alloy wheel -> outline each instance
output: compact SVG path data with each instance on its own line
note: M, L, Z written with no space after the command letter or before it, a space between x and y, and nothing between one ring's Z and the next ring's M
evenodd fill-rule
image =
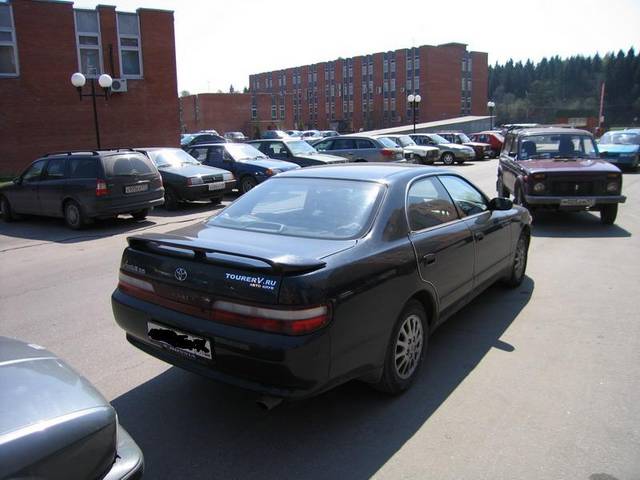
M403 322L398 332L395 344L394 355L394 362L396 373L401 379L405 380L411 377L419 364L421 358L423 346L424 336L422 324L420 317L415 314L410 314Z
M514 264L514 278L519 279L524 275L524 271L526 266L527 255L526 242L524 237L521 237L518 242L515 253Z

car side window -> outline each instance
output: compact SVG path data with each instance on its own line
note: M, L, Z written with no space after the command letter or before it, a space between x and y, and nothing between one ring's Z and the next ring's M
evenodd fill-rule
M327 140L320 142L313 147L317 149L315 150L322 151L331 150L332 144L335 140Z
M69 178L98 178L98 167L97 160L93 158L72 158L69 162Z
M370 149L375 148L373 144L370 140L364 139L357 139L356 142L356 148L359 149Z
M409 190L407 200L407 214L410 228L413 232L421 230L458 219L458 215L456 209L442 184L434 177L429 177L417 181L412 184Z
M442 175L439 178L443 184L458 208L463 212L464 216L468 216L484 212L488 210L488 205L483 194L465 180L459 177L450 175Z
M58 158L56 159L50 159L47 165L46 170L45 178L53 180L56 179L61 179L65 177L66 159L62 158Z
M209 149L209 153L208 158L210 162L222 162L224 159L224 148L220 147L212 147Z
M36 162L23 174L22 179L23 182L32 182L40 180L42 172L45 166L46 160L40 160Z
M194 148L189 151L189 154L194 157L194 158L200 162L204 162L207 160L208 150L207 148Z
M333 145L331 149L332 150L347 150L354 149L355 147L355 143L353 139L341 138L342 139L337 139L333 141Z

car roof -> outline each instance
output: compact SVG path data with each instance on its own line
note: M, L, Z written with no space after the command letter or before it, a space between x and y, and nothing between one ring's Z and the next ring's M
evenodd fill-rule
M79 155L87 157L105 157L117 155L136 154L140 153L137 149L129 148L120 148L118 149L92 150L64 151L47 153L41 156L39 159L47 159L65 157L63 158L71 157L75 155Z
M519 136L523 136L545 134L578 134L583 135L585 134L591 136L592 134L585 130L573 128L557 127L537 127L533 128L524 128L510 133Z
M367 181L382 183L389 183L394 180L410 179L422 174L451 173L456 173L445 169L414 164L396 163L368 163L365 165L341 164L337 165L306 167L302 169L291 170L280 174L276 177L321 178Z

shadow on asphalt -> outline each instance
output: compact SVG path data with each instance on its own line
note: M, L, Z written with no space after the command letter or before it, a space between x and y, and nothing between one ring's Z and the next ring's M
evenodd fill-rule
M541 211L534 214L532 233L533 237L554 237L577 238L593 238L604 237L602 238L629 237L633 234L618 225L605 225L601 223L598 212L549 212Z
M367 479L377 472L428 420L474 369L492 347L510 353L516 348L499 339L530 300L534 287L534 281L527 276L521 287L510 291L496 284L443 325L431 338L425 364L412 388L401 396L391 397L376 391L363 383L352 381L312 399L282 405L267 413L255 404L256 394L216 383L174 367L112 401L121 422L143 450L145 457L145 476L152 478L240 478L245 479L294 478L317 479L336 478Z
M76 243L94 240L124 233L134 230L150 228L172 219L179 221L181 216L192 215L201 213L204 217L209 213L213 215L225 206L222 204L214 205L209 202L194 202L180 205L178 209L169 211L161 207L155 208L145 220L138 221L127 215L122 215L115 219L97 220L78 232L67 227L62 218L44 217L25 215L15 222L9 223L0 222L0 234L9 237L60 243ZM235 195L224 199L225 203L235 200ZM184 221L190 221L194 218L185 218Z

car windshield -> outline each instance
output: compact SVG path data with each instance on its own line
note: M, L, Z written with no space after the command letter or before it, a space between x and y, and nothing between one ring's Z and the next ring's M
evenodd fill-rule
M258 159L262 158L267 159L268 157L261 152L252 145L237 143L239 144L227 144L226 146L228 153L232 156L234 160L238 161Z
M396 143L397 143L403 147L414 146L417 144L407 135L397 136Z
M439 135L435 134L431 134L430 136L429 134L429 138L437 144L445 144L452 143L447 140Z
M335 179L299 178L281 178L275 177L242 196L218 215L209 219L207 225L243 230L309 238L337 240L359 238L366 232L371 224L384 187L378 183Z
M300 140L300 141L287 142L286 144L294 155L312 155L318 153L317 150L305 141Z
M527 136L521 139L520 144L520 149L518 153L518 160L545 159L562 159L569 160L579 158L598 158L598 152L592 137L587 135L573 134L556 134L534 135Z
M632 132L608 132L602 136L600 140L600 144L608 144L631 145L640 145L640 134Z
M466 134L463 133L459 133L457 134L460 139L463 143L467 143L472 141L470 139Z
M312 131L307 131L303 132L302 136L305 137L313 136L314 137L320 137L322 136L319 131L315 130L310 130Z
M398 148L398 145L392 140L388 138L384 137L381 137L377 139L384 147L393 148Z
M148 152L148 155L157 167L179 167L186 164L193 165L200 165L200 163L182 149L164 149L162 150L153 150Z

